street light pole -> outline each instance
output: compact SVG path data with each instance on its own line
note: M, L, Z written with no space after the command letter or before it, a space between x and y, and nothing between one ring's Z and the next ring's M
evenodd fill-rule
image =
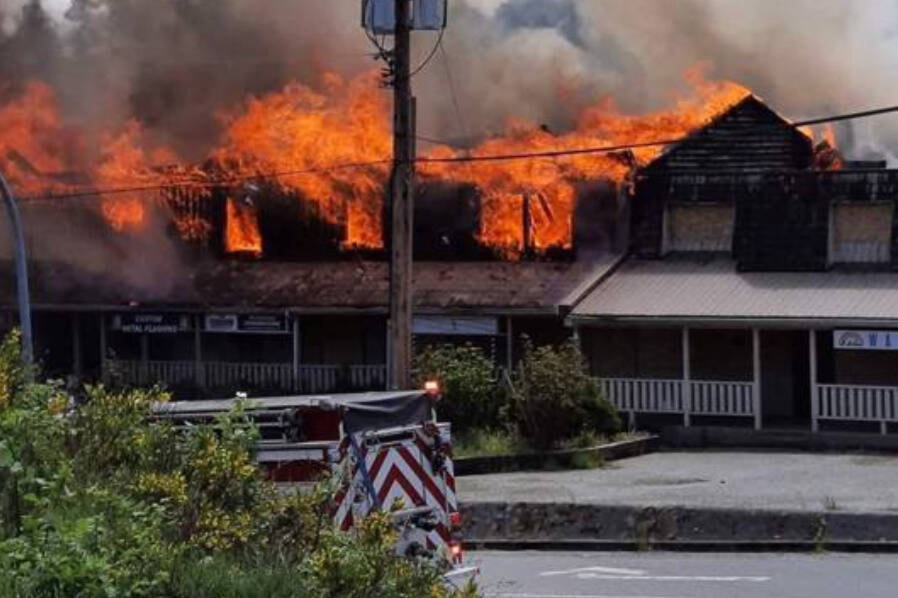
M27 369L32 365L33 355L31 311L26 254L24 236L19 210L14 196L5 178L0 172L0 191L10 222L13 235L18 307L22 339L22 360Z

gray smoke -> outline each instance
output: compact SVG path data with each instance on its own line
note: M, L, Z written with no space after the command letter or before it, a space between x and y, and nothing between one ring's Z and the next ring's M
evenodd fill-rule
M640 112L668 105L674 93L686 90L682 72L702 62L708 65L708 77L731 78L752 88L786 116L797 118L897 102L898 84L894 83L898 4L892 0L640 0L449 0L450 19L441 50L416 78L421 134L455 140L502 131L509 116L519 116L560 129L570 126L582 106L612 96L624 111ZM106 128L114 121L136 116L158 140L172 145L187 158L200 159L220 135L219 113L238 105L247 95L276 90L292 78L315 85L324 68L350 75L379 66L371 57L372 47L359 26L360 0L1 0L0 78L8 82L34 76L49 81L61 92L68 115L82 125ZM886 118L842 132L855 150L887 149L898 135L898 120ZM415 42L419 64L433 48L436 34L418 33Z
M507 114L521 114L563 128L583 104L612 96L624 111L640 112L669 105L673 93L685 91L683 71L700 63L707 63L709 78L728 78L748 86L786 116L796 119L898 103L898 4L893 0L653 0L469 0L455 3L444 44L449 51L466 117L473 132L498 128ZM839 128L838 133L848 150L861 154L889 153L898 138L898 117L886 117ZM444 94L435 93L438 130L450 126L453 109ZM437 65L428 72L428 89L447 89Z
M686 91L683 72L705 62L709 78L728 78L747 85L787 117L800 118L898 103L898 3L893 0L486 0L450 0L450 21L440 50L413 81L419 98L419 135L468 142L503 130L509 116L519 116L561 131L572 125L582 107L611 96L624 111L637 113L670 105L674 93ZM249 95L274 91L293 79L316 86L324 69L351 75L380 67L359 24L360 0L0 0L0 101L28 79L43 79L58 91L66 120L87 132L111 129L132 117L142 121L151 139L171 146L187 160L202 160L221 135L220 112L237 107ZM890 155L898 137L898 117L890 116L839 127L844 148L858 157ZM37 253L69 260L84 254L93 269L110 268L93 249L78 250L93 241L42 223L32 233ZM118 239L110 242L121 259L110 267L123 267L144 252L146 240L125 248ZM436 33L416 33L416 64L421 64L435 46ZM168 259L173 250L156 252Z

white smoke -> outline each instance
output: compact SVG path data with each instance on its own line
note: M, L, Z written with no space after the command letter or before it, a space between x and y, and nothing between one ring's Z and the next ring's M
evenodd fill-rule
M625 110L639 112L669 105L673 93L684 89L683 71L700 64L707 64L709 77L731 79L748 86L786 116L798 119L898 103L898 3L893 0L751 0L469 0L454 2L444 43L454 64L460 101L475 132L497 128L508 114L520 114L561 127L581 105L609 95ZM898 116L877 118L874 125L840 126L839 133L850 148L863 152L884 152L898 141ZM446 86L436 65L427 76L428 99L435 101L439 129L451 122L452 109L446 100Z

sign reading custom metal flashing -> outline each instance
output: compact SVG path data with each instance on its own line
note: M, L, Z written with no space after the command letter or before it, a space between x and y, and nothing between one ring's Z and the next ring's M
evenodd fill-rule
M277 314L210 314L205 316L205 331L216 333L243 333L266 334L284 334L288 332L286 315Z
M174 334L188 328L186 319L177 314L145 313L125 313L114 316L112 328L125 333L150 334Z
M850 330L836 330L833 336L835 349L844 350L894 351L898 351L898 331L872 331Z

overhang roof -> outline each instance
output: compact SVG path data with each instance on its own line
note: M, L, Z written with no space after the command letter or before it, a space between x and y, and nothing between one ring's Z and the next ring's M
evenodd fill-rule
M785 272L738 272L735 263L727 257L704 257L683 255L660 260L629 260L574 307L569 319L576 322L596 321L643 322L724 322L728 321L857 323L898 320L898 273L847 271L789 273Z
M41 263L31 266L31 286L34 306L49 308L121 307L248 310L289 310L314 312L367 310L384 313L388 304L388 263L372 261L353 261L288 263L210 260L177 268L144 282L132 272L88 271L69 265ZM414 267L414 302L418 310L553 313L579 299L617 260L616 255L572 262L417 262ZM0 290L4 305L14 305L13 267L7 263L0 270Z

